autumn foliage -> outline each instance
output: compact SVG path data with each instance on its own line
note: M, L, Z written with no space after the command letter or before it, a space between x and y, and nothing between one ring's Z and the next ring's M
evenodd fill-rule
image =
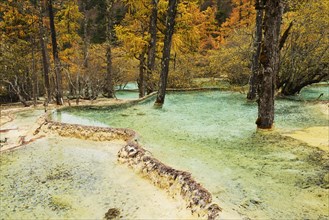
M219 78L232 84L247 85L250 74L253 38L255 23L255 2L250 0L202 1L179 1L170 60L169 87L195 87L199 78ZM47 1L8 0L0 2L0 44L0 93L2 102L35 100L46 95L46 88L40 35L46 44L45 51L47 55L46 60L49 66L49 78L51 95L54 99L56 84L53 59L51 55L51 43L48 13L46 5ZM106 15L104 1L60 0L53 0L60 62L63 79L64 98L77 98L94 99L101 95L105 84L106 66ZM281 66L276 88L286 95L298 93L304 86L328 79L328 15L329 0L323 1L287 1L282 24L282 35L292 21L293 24L281 52ZM149 0L115 0L113 20L113 75L115 85L123 85L131 81L138 81L142 70L148 73L148 51L151 37L149 28L152 5ZM167 0L158 0L157 5L157 36L155 68L152 75L146 75L145 83L156 87L159 79L161 53L163 48ZM44 34L39 30L42 26Z

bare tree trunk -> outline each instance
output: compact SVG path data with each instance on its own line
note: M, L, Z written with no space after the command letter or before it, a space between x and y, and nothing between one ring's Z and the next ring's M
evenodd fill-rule
M247 95L247 99L252 100L254 100L256 97L258 81L257 81L259 73L259 60L261 49L262 36L263 16L263 0L256 0L255 7L257 11L256 16L256 20L255 37L253 45L253 55L252 60L251 75L249 81L249 90Z
M279 50L280 52L283 47L289 35L289 33L293 25L293 22L291 22L288 27L285 31L280 39L279 44ZM280 71L278 69L278 73L276 77L276 89L279 90L282 85L282 81L280 80L282 80L279 74ZM277 61L280 63L280 60Z
M30 101L31 99L32 101L31 93L33 93L33 85L30 74L31 74L31 70L30 68L26 68L25 72L26 74L24 76L24 80L22 84L21 85L22 94L26 100Z
M35 51L35 46L34 48L35 43L35 39L34 38L31 40L32 46L32 89L33 105L36 106L37 104L38 93L37 88L38 79L37 75L36 70Z
M242 17L242 8L243 2L244 1L240 0L239 5L239 20L240 22L243 18Z
M159 84L159 88L155 104L155 106L161 107L164 103L166 91L167 82L169 69L170 57L171 46L172 40L172 36L174 32L176 13L177 15L177 10L178 0L169 0L168 8L167 11L166 26L164 42L164 46L162 55L161 66L160 80Z
M27 107L30 105L27 102L27 101L22 93L20 86L18 82L18 80L17 76L15 76L15 79L14 83L13 83L8 80L2 80L7 83L8 83L18 97L20 102L25 106L23 107Z
M89 44L88 27L88 21L87 14L86 3L87 2L83 1L83 17L84 15L83 22L84 33L83 36L83 59L84 57L83 66L84 68L88 68L88 59L89 55L88 52Z
M154 81L153 83L152 77L155 67L156 52L157 32L157 21L158 7L157 9L158 4L158 0L153 0L151 1L152 5L152 9L150 19L150 24L149 28L150 36L150 40L148 50L147 69L147 94L149 94L153 92L155 88Z
M175 51L174 56L173 62L173 66L174 72L176 70L177 58L177 54Z
M274 105L275 83L279 62L279 46L280 26L282 17L283 7L281 0L267 0L266 2L264 24L264 42L261 53L260 58L260 62L263 68L260 74L259 98L258 105L258 118L256 122L258 128L265 129L271 129L273 125L274 121Z
M137 81L138 85L139 93L139 97L141 98L145 96L145 81L144 77L145 69L145 50L143 50L141 54L140 54L138 59L139 59L140 62L139 67L139 77Z
M63 98L62 83L62 79L60 63L58 52L56 35L56 31L54 21L54 15L53 11L52 0L48 0L48 5L50 24L51 35L52 41L52 45L54 62L56 79L56 101L57 105L63 105Z
M48 53L44 37L45 37L45 32L43 22L43 12L41 3L40 1L39 10L39 35L41 48L42 58L43 69L44 77L44 84L46 93L46 97L45 104L46 106L51 100L51 92L49 76L49 64Z
M88 23L88 19L87 14L86 3L87 2L83 1L83 24L83 31L84 29L83 36L83 68L82 68L84 72L88 71L89 64L88 60L89 56L89 50L88 52L89 46L89 42ZM76 104L79 105L81 94L81 86L80 71L77 72L76 81L76 96L77 94L76 100Z
M113 4L114 4L113 0L106 0L106 12L107 10L106 16L107 20L106 33L106 39L107 47L106 52L107 70L106 79L106 83L104 88L105 96L109 98L115 98L115 93L113 79L112 57L111 45L113 40L113 32L112 34L113 28Z
M274 78L273 80L274 84L274 88L275 94L277 91L277 84L280 80L279 81L280 62L281 61L280 56L280 50L281 45L283 46L284 42L283 44L281 40L286 36L283 36L283 38L280 38L281 28L282 22L282 18L284 7L284 0L276 0L280 2L278 4L281 6L277 6L277 13L279 13L277 16L275 23L275 30L274 30L277 36L276 43L277 45L274 51L275 62L274 65ZM290 32L286 33L287 34Z
M84 99L90 99L91 95L90 97L90 82L88 78L86 81L85 79L84 86Z

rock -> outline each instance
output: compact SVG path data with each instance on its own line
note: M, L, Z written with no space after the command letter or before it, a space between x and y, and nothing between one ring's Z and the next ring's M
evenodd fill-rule
M111 208L105 213L104 220L108 220L119 219L120 217L120 213L121 213L119 209L115 208Z
M250 202L253 204L257 205L261 203L262 202L258 199L250 199Z

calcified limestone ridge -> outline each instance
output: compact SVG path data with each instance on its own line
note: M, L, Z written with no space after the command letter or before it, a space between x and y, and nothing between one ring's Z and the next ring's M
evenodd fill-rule
M216 204L212 202L212 194L193 178L190 173L177 170L164 164L152 156L150 152L145 150L137 141L138 136L136 132L130 129L100 127L92 126L86 126L75 124L70 124L51 121L50 119L45 119L45 120L36 131L35 135L41 131L47 133L51 131L56 133L61 136L68 137L72 137L97 141L124 140L128 143L118 153L118 161L123 164L126 164L138 173L152 182L156 186L165 190L171 197L183 199L186 208L190 209L193 215L200 217L211 219L216 219L221 211L221 208Z
M192 214L195 214L200 217L208 216L208 219L215 219L218 215L221 209L217 204L211 204L212 200L211 194L200 184L193 179L190 173L174 169L164 164L152 156L152 154L144 149L135 141L131 141L118 152L118 161L122 163L128 164L128 166L132 168L143 176L148 179L155 185L166 190L169 195L175 198L181 196L185 202L187 208L191 209Z

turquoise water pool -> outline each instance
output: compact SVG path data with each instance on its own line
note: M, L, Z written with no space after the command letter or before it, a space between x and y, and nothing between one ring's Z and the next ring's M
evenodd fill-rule
M328 184L324 180L329 167L326 162L327 154L298 141L280 135L280 132L286 132L316 126L328 126L328 117L321 113L317 106L308 102L280 99L276 103L276 115L275 122L276 132L265 134L256 132L256 126L254 122L257 117L257 107L255 103L246 102L244 95L238 93L214 91L208 92L170 93L166 96L166 102L163 109L153 109L153 101L124 109L98 110L89 110L73 109L62 111L60 115L67 119L62 122L76 123L78 117L89 121L85 124L101 123L113 127L125 127L135 129L140 135L140 142L160 160L178 169L189 171L212 192L215 198L224 208L233 209L251 218L264 218L281 219L304 218L317 219L328 218Z
M137 219L154 218L171 219L176 218L183 219L191 217L190 212L181 207L179 201L168 198L165 192L158 189L146 180L136 176L128 167L117 164L117 153L124 145L124 141L114 142L98 142L47 135L47 137L35 141L12 152L0 152L0 219L6 220L11 219L15 220L20 219L24 220L29 219L102 219L108 210L114 208L120 210L123 219ZM16 114L15 120L0 128L29 129L44 112L40 110L30 110ZM5 137L10 133L1 133L1 140ZM88 122L82 120L76 122Z

